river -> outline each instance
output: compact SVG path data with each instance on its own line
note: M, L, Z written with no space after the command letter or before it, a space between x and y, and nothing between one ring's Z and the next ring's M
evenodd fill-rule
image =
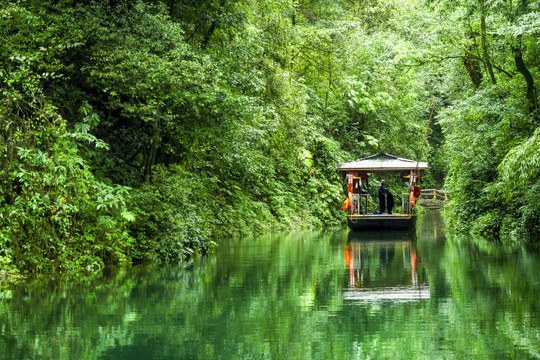
M427 212L413 233L349 233L348 229L274 234L226 241L213 254L188 263L165 266L136 266L125 269L110 269L90 280L64 281L26 281L13 287L0 287L0 359L340 359L540 359L540 257L537 251L506 247L479 239L444 235L442 220L437 212Z

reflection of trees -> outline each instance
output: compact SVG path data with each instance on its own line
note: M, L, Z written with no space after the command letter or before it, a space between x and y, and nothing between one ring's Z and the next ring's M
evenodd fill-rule
M455 331L471 335L463 338L463 351L468 348L473 349L479 354L506 354L506 357L523 359L540 358L540 304L539 300L540 288L540 263L537 254L531 254L523 249L503 248L499 245L479 239L467 239L452 238L447 241L444 261L447 265L446 277L453 293L453 302L448 310L452 313L454 320L447 329L447 336Z
M505 250L489 243L434 239L428 220L423 225L417 241L349 241L343 233L301 233L288 236L276 235L234 241L220 248L216 256L201 259L190 266L144 267L112 271L90 281L63 283L25 283L0 292L0 359L184 359L290 359L340 359L497 358L533 358L538 356L539 325L540 263L538 257L522 251ZM353 304L343 300L343 292L350 288L350 268L346 267L346 244L351 252L349 261L361 257L362 283L355 280L356 287L376 287L412 284L414 249L417 255L416 271L420 282L430 285L431 299L409 302L382 301Z
M7 358L95 359L100 358L213 358L219 354L223 358L241 358L251 354L258 354L257 358L304 357L314 352L313 358L323 358L327 347L326 333L336 329L339 323L328 319L340 306L340 292L343 273L342 252L332 251L332 241L342 241L329 235L311 234L286 237L270 236L243 240L242 247L234 242L218 256L226 257L226 262L210 258L203 259L188 270L180 266L145 268L138 268L112 273L87 283L76 284L24 285L14 287L0 304L0 323L4 330L0 345ZM304 334L311 334L307 341Z

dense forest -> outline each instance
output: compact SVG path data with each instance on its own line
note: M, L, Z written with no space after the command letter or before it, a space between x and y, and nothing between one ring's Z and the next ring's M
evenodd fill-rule
M540 0L481 0L206 0L0 1L0 274L97 271L107 264L172 261L210 251L223 237L307 226L316 227L342 224L343 188L334 165L383 151L403 157L431 162L425 183L448 191L447 224L451 229L516 242L538 241L540 226L540 119L537 88L540 66ZM420 154L427 122L431 119L426 144Z

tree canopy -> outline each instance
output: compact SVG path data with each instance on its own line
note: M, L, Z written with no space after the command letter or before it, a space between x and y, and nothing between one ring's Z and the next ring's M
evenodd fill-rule
M539 64L540 1L458 0L355 1L309 0L242 0L92 1L62 0L53 2L1 0L0 9L0 176L0 271L30 273L60 270L100 269L104 264L183 259L211 249L221 237L294 227L342 224L342 188L334 164L383 151L409 158L418 159L425 128L433 108L434 118L421 159L431 162L426 184L446 188L450 196L447 212L451 228L514 240L538 238L540 222L538 136L539 116L537 86Z

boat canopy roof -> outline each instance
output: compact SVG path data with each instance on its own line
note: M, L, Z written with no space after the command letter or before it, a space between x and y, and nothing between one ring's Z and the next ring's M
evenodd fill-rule
M402 158L382 152L378 154L359 159L355 161L337 164L337 171L343 174L350 171L357 171L373 173L399 173L399 172L415 170L421 171L427 169L429 163L425 162L418 162L415 160L411 160Z

